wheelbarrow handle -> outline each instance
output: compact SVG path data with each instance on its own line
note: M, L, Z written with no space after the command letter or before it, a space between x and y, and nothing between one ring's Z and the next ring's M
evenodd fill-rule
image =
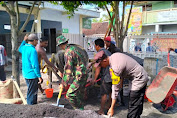
M170 65L170 51L169 51L167 57L167 61L169 67Z

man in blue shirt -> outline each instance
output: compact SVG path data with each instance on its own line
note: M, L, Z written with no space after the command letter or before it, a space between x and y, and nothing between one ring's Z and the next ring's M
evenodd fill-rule
M176 53L177 53L177 49L173 48L168 48L168 52L173 51Z
M31 105L36 104L37 104L37 98L38 88L38 84L40 84L44 81L43 80L41 77L39 65L37 52L35 48L38 42L38 38L35 34L31 34L28 36L26 35L19 48L19 51L22 55L22 74L26 81L27 87L28 85L27 96L27 104ZM28 43L25 42L28 41Z
M149 41L148 46L146 49L146 52L153 52L153 49L150 43Z
M140 43L137 43L137 44L134 49L136 51L141 51L139 52L143 51L141 49Z

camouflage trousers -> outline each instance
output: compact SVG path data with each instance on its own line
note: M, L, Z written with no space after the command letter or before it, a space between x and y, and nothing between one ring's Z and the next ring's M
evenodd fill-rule
M89 76L86 75L85 75L78 77L74 78L74 80L72 84L70 86L66 94L66 99L68 99L68 100L74 109L84 109L83 101L84 99L83 100L84 94L84 89L87 81L87 77Z

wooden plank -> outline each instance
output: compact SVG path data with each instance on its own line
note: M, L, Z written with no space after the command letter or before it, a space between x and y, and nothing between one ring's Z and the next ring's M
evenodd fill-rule
M19 87L16 81L14 79L13 82L20 96L22 100L24 105L28 104L27 103Z

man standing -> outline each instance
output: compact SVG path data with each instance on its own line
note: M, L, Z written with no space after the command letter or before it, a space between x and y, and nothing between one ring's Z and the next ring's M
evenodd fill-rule
M92 84L95 83L97 78L98 78L99 74L101 75L101 84L100 88L101 100L101 106L99 112L98 110L98 114L100 114L100 115L104 114L105 102L106 104L107 99L107 95L109 95L109 108L111 104L111 95L112 89L111 91L112 86L112 82L109 70L109 66L105 68L101 68L100 66L96 66L94 79L92 82ZM104 41L101 39L96 39L95 42L95 48L97 52L104 51L107 56L110 56L111 54L108 50L104 48Z
M117 76L119 76L122 78L129 78L130 81L129 84L130 91L129 96L129 100L128 113L127 118L140 118L140 114L141 115L143 110L144 96L146 87L148 80L147 72L145 71L143 67L139 64L132 58L122 53L115 53L108 57L104 52L105 51L101 51L95 55L94 59L97 65L99 65L104 68L108 66L112 69L113 73ZM107 114L112 116L114 113L114 108L116 101L116 99L120 89L120 83L117 84L112 86L112 103L110 109L109 109Z
M5 81L6 79L6 74L4 70L4 66L7 66L8 61L7 60L7 56L5 48L3 45L0 45L0 81Z
M148 46L146 49L146 52L153 52L153 49L150 43L149 41Z
M84 61L87 61L83 59L85 58L84 57L78 49L73 45L69 45L68 42L69 39L67 39L62 35L61 35L56 38L58 41L57 47L58 46L63 50L65 50L64 56L65 60L64 72L63 74L62 83L61 83L59 88L62 89L68 85L68 82L72 80L73 81L70 86L66 94L66 97L69 101L74 109L78 109L83 110L84 108L84 106L82 102L84 93L84 89L86 84L88 75L86 65Z
M136 51L141 52L142 51L141 48L140 43L137 43L134 49Z
M37 104L37 98L38 88L38 84L40 84L44 81L43 80L41 77L39 65L37 51L35 50L35 46L36 46L38 42L38 38L35 34L31 34L28 36L26 35L19 48L19 51L22 55L22 73L24 78L25 78L27 86L28 86L27 95L27 104L31 105L36 104ZM28 41L28 43L25 42Z
M44 60L47 64L48 65L52 68L57 72L59 70L54 66L55 65L48 60L45 50L43 49L48 46L48 41L47 37L44 36L40 38L39 41L40 41L36 46L35 48L38 54L38 58L39 64L40 65L41 60ZM44 88L43 90L40 84L39 87L39 88L42 93L44 92Z
M111 53L112 54L116 52L120 52L122 51L111 42L112 40L111 41L111 36L109 36L104 39L106 45L106 49L108 49Z
M54 64L49 61L47 57L46 53L44 49L45 48L48 46L48 41L47 37L44 36L39 39L40 43L37 44L35 48L38 54L38 59L40 64L41 60L44 60L47 64L48 65L52 68L57 72L58 70L54 65Z

